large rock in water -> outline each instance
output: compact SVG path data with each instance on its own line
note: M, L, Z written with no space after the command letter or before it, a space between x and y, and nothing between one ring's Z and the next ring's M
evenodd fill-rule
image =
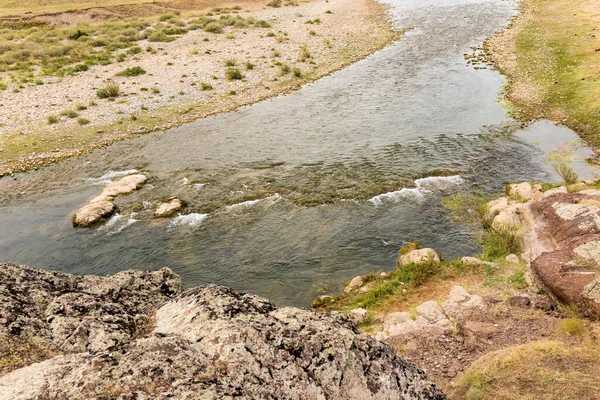
M318 313L290 307L278 308L267 300L253 295L241 295L223 287L208 285L189 290L171 299L179 291L180 283L169 269L148 273L127 271L111 277L79 277L6 264L0 264L0 286L2 296L1 327L3 334L12 340L12 336L41 337L54 347L55 355L43 361L17 369L0 377L0 399L223 399L227 398L268 399L445 399L444 394L425 378L425 374L415 366L397 357L390 347L358 332L343 314ZM53 320L64 318L74 318L65 335L52 329ZM69 339L80 332L89 338L80 345L70 346ZM103 339L96 346L89 334L93 331L94 337L117 338L111 341ZM146 311L140 325L133 314ZM68 330L78 324L86 324L83 329ZM130 334L112 335L121 328Z

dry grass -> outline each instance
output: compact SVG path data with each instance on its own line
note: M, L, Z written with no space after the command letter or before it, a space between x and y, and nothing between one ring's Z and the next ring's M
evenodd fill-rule
M600 382L597 377L600 373L600 349L595 345L574 345L557 341L545 341L543 342L534 342L489 353L479 359L459 378L457 387L451 395L450 399L485 400L552 400L556 399L569 400L596 399L600 390Z

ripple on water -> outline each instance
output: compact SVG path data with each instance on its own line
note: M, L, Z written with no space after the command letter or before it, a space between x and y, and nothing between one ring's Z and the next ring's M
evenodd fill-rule
M368 201L377 207L381 205L385 201L397 202L403 199L420 199L433 190L442 190L450 186L459 185L464 183L464 179L458 175L452 176L435 176L417 179L415 182L416 188L405 188L395 191L384 193L373 197Z

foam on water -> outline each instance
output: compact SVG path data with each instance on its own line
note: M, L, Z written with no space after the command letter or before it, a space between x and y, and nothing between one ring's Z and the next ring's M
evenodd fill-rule
M118 171L114 171L110 170L109 172L97 178L89 178L85 180L89 182L93 185L104 185L112 182L112 179L119 177L130 175L138 172L138 169L129 169L131 170Z
M432 176L415 180L415 188L404 188L397 191L384 193L373 197L368 201L377 206L381 205L384 201L398 202L402 199L411 198L423 198L426 193L430 193L432 189L442 189L449 186L462 184L465 180L458 175L451 176Z
M204 188L207 184L205 183L201 183L197 184L193 184L193 188L197 190L200 190Z
M277 193L273 195L262 199L251 200L231 205L225 207L227 211L236 210L234 209L248 208L254 206L262 202L274 202L280 199L282 197Z
M119 233L129 226L139 221L133 217L138 213L132 212L129 217L124 223L120 222L123 220L123 216L119 213L114 214L104 225L98 228L98 232L106 232L107 236L111 236L115 234Z
M208 218L209 214L192 213L185 215L180 215L172 219L171 224L172 227L185 226L193 227L197 227L201 225L204 220Z

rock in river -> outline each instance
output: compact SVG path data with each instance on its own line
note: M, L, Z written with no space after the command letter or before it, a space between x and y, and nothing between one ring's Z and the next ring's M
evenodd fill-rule
M171 197L165 202L159 205L159 207L155 210L154 215L155 218L163 218L168 217L172 215L176 212L180 210L184 205L183 201L176 197Z

